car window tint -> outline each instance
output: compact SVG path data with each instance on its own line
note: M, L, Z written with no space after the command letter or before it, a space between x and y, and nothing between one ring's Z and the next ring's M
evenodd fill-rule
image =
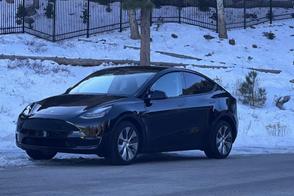
M214 86L214 84L205 78L200 76L196 74L188 73L184 73L184 75L185 87L183 91L184 95L188 95L204 93L208 92L212 90Z
M155 82L151 88L151 91L161 91L165 93L167 97L174 97L181 96L183 91L182 80L182 76L180 72L173 72L175 73L170 73L163 76Z

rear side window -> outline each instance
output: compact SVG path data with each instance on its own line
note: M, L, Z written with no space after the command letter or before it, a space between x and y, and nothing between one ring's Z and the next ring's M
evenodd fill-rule
M208 92L212 90L215 84L205 78L198 75L197 74L187 73L184 72L183 74L185 83L185 86L183 91L184 95L188 95L199 94Z

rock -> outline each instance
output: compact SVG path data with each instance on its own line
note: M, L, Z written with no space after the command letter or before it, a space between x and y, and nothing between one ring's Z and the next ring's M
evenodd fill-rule
M229 42L230 45L236 45L236 43L235 39L230 39Z
M171 34L171 37L175 39L179 37L175 34Z
M279 97L276 101L276 105L279 109L284 110L285 110L284 105L286 103L289 101L290 101L291 97L289 96L281 96L283 97Z
M254 44L253 43L252 48L258 48L256 44Z
M272 32L264 32L263 34L267 39L272 40L276 38L276 35Z
M211 40L215 38L215 37L212 36L208 34L203 36L206 40Z
M293 79L289 81L291 82L289 83L294 83L294 79Z

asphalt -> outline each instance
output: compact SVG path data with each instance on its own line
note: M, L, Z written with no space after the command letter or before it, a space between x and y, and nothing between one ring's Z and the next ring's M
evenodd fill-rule
M4 168L0 170L0 196L13 195L27 195L34 196L59 195L83 196L94 195L123 195L121 196L133 195L137 196L142 195L195 195L238 196L247 195L254 196L289 195L294 196L294 154L248 155L234 155L225 160L210 160L198 155L194 156L181 156L170 153L168 154L158 154L141 156L135 164L128 166L113 166L109 165L102 159L60 159L42 162L36 162L33 166Z

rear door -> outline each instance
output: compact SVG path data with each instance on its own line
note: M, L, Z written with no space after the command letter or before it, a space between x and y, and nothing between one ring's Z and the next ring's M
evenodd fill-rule
M211 81L200 75L189 72L184 72L183 75L184 81L184 85L183 94L185 98L185 103L186 111L185 109L186 124L188 131L185 138L187 148L191 147L192 148L198 148L203 146L205 140L205 136L207 136L209 129L210 116L212 113L215 100L212 97L212 93L215 87L215 83Z

